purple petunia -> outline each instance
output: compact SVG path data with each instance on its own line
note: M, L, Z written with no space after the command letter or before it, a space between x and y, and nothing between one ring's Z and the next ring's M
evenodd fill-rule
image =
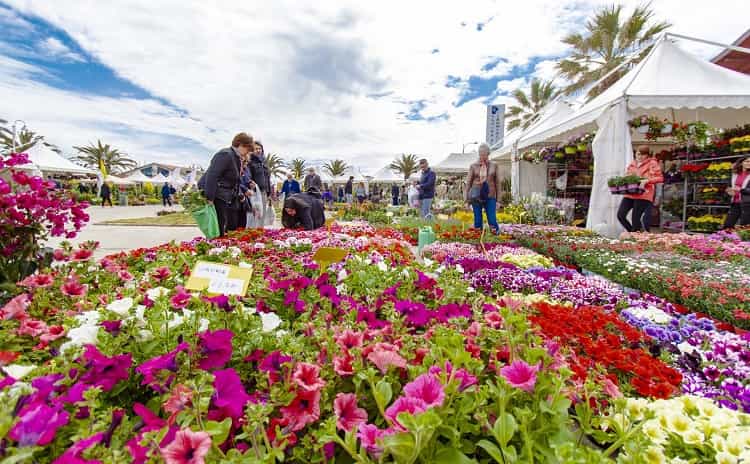
M199 342L200 358L198 366L204 370L209 370L223 367L231 358L232 352L232 339L234 334L229 330L224 329L213 331L206 331L198 334Z

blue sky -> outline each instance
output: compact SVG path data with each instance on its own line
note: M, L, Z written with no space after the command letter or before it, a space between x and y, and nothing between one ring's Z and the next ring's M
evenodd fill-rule
M157 159L182 164L207 164L209 157L241 129L263 140L266 147L287 157L342 158L368 169L377 169L401 152L417 152L437 161L469 140L483 139L485 104L511 102L510 91L527 87L531 77L554 78L554 62L567 52L559 38L577 27L600 1L590 0L563 1L537 0L499 2L483 0L461 5L387 1L372 5L351 0L325 6L310 2L303 8L295 1L230 3L222 8L203 2L181 1L172 8L161 8L145 0L106 5L80 1L6 0L0 8L0 66L0 119L21 119L70 154L73 146L103 139L144 162ZM701 23L682 13L669 19L693 28L698 25L716 40L731 41L742 32L741 21L704 17ZM237 18L244 26L227 29L227 17ZM655 0L655 9L666 9L677 2Z

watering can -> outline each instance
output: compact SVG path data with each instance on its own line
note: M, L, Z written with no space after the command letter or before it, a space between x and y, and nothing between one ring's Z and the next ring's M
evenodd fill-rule
M418 240L418 252L421 253L423 247L432 243L436 241L436 236L434 232L430 226L426 226L419 229Z

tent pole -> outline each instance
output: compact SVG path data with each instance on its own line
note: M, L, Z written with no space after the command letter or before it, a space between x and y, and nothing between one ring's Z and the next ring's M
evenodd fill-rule
M750 54L750 48L740 47L740 46L724 44L717 42L707 40L673 33L666 33L665 36L670 37L678 38L692 41L706 44L720 47L734 51Z

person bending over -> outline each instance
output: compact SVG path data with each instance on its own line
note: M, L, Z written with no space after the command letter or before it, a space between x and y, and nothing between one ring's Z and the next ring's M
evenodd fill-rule
M302 193L292 195L284 201L282 216L282 223L285 228L294 229L301 228L305 230L313 230L323 227L325 223L324 205L319 193L314 191Z

